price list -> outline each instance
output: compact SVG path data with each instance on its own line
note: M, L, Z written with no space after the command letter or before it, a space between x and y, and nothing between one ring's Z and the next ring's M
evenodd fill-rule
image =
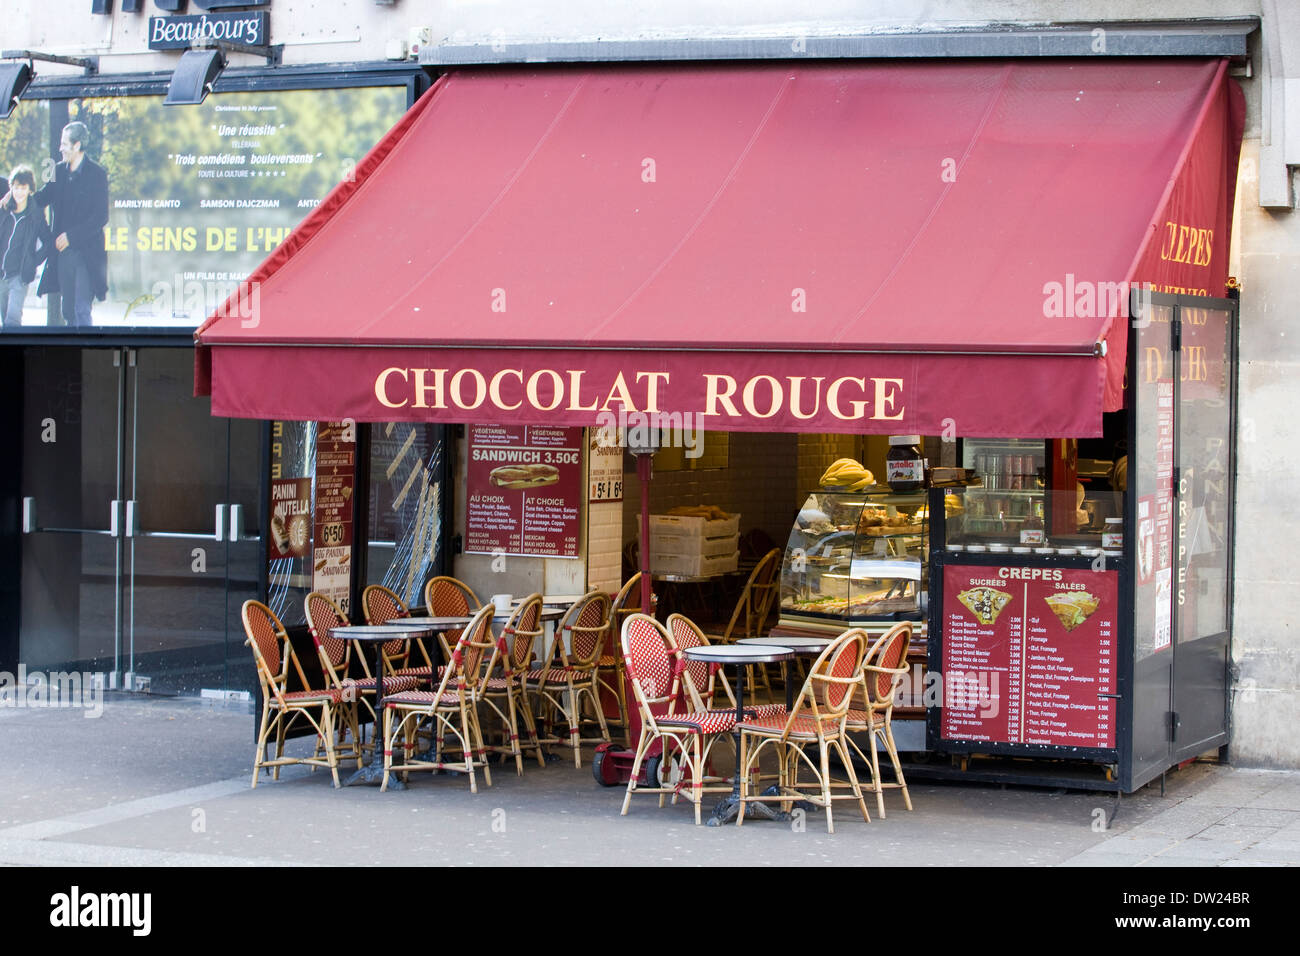
M944 568L942 738L952 740L1034 744L1110 749L1114 747L1117 572L1030 566L952 566Z
M350 560L353 541L353 496L355 485L355 424L349 421L319 422L316 447L316 488L314 513L313 589L331 598L346 613L350 613L349 602L351 578Z
M538 556L571 557L579 556L580 504L583 490L582 469L583 428L539 426L487 425L468 428L469 460L467 467L466 552Z

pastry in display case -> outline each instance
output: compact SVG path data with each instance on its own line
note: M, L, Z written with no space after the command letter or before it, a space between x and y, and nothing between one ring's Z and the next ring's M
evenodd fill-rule
M899 494L880 486L855 492L839 490L814 492L807 497L794 522L784 555L780 585L780 612L783 623L821 624L840 629L853 622L887 619L920 619L925 608L929 552L927 499L924 492Z

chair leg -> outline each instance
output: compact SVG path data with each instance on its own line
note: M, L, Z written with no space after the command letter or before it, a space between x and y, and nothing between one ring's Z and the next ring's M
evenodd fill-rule
M577 692L571 682L568 689L568 708L565 715L569 725L570 743L573 749L575 768L581 768L581 753L578 700Z
M631 795L635 790L641 767L648 744L648 727L644 724L641 729L630 777L628 783L620 815L626 816L629 808Z
M332 774L333 788L338 789L341 785L338 774L338 759L334 744L335 724L335 715L332 707L327 704L322 707L323 724L322 728L327 761Z
M876 808L880 813L880 819L885 819L885 791L884 782L880 778L880 748L876 746L876 726L872 722L872 730L867 736L867 743L871 745L871 787L876 793Z
M527 694L525 685L521 683L518 690L517 712L522 716L523 722L529 741L529 746L537 760L539 766L545 767L545 761L537 732L535 719L532 710L532 706ZM513 689L511 693L515 697Z
M511 745L516 764L517 776L522 776L523 765L522 752L518 731L518 721L513 692L507 692L507 709L509 717L509 725L507 729L509 733Z
M833 803L831 799L829 764L828 759L828 749L826 741L823 739L819 741L819 747L821 786L822 794L826 807L827 830L828 834L833 833Z
M897 753L897 749L892 733L891 720L887 716L884 726L887 742L887 747L892 763L898 785L902 792L907 810L912 811L912 805L909 792Z
M865 822L870 822L869 816L860 784L856 775L856 771L841 739L837 738L833 742L848 772L853 793L857 800Z
M258 737L257 749L255 755L251 788L256 788L265 756L266 746L270 728L270 707L264 706Z
M702 824L701 813L703 794L703 765L702 742L703 734L696 734L694 742L694 759L691 766L693 796L695 820L695 824L698 826Z
M740 737L740 747L736 771L740 776L740 798L736 823L738 827L743 825L746 803L749 794L748 743L748 735L742 730Z
M383 724L382 735L383 746L382 756L384 771L381 784L381 792L385 792L388 786L392 765L392 753L394 736L393 721L394 712L392 708L385 707L382 719ZM377 745L374 738L379 738L380 734L372 732L372 745ZM372 755L372 760L380 759L381 755L377 752ZM376 726L380 722L376 719Z

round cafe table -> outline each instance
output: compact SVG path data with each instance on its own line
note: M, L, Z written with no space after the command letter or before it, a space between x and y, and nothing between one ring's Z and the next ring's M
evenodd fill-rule
M408 619L391 622L383 625L355 625L330 628L330 636L342 640L374 645L374 668L372 672L376 679L375 700L375 726L372 732L372 756L369 764L356 770L343 785L349 786L355 783L377 783L383 780L383 763L380 746L383 741L383 704L384 692L382 647L384 643L396 639L414 639L432 636L436 632L429 625L412 623ZM401 781L395 778L390 780L389 789L405 789Z
M736 703L736 725L733 729L738 762L740 753L740 734L739 725L744 719L744 675L746 666L765 663L783 663L795 657L795 649L783 644L745 645L739 643L730 645L708 645L686 648L683 652L688 659L736 667L734 691ZM732 821L737 817L740 805L740 768L738 765L733 775L733 791L714 808L707 822L708 826L716 827ZM746 812L753 816L776 820L788 819L788 815L763 803L756 803Z
M740 638L736 644L758 646L782 646L790 648L796 657L817 657L835 639L831 637L805 636L792 636L788 637L764 637ZM794 706L794 688L790 670L790 662L788 659L783 666L783 677L785 685L786 706L787 712L792 711Z

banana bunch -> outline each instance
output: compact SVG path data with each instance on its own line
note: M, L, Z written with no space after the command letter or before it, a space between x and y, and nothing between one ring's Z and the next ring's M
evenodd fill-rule
M857 491L874 484L874 475L859 462L849 458L842 458L831 464L821 477L820 482L822 486L835 487L841 487L849 491Z

